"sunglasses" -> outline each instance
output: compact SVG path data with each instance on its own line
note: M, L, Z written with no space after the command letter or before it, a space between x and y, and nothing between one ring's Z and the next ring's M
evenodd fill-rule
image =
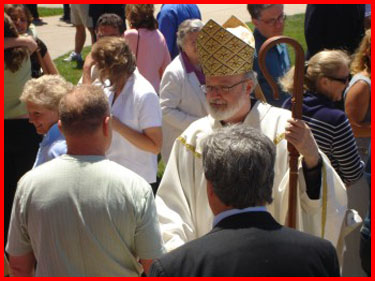
M344 84L347 84L350 79L351 76L350 73L347 77L343 78L332 77L330 76L324 76L331 80L340 82Z

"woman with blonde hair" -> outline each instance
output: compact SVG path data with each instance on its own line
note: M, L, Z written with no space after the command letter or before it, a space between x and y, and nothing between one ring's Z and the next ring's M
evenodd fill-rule
M167 45L164 36L158 29L158 25L157 21L154 17L154 4L126 4L126 17L129 23L130 29L124 32L124 36L136 59L136 64L139 71L153 86L156 92L159 93L160 81L165 69L171 60Z
M366 33L359 47L355 53L354 58L351 64L351 73L353 76L345 93L345 110L350 122L358 147L362 160L367 160L368 148L371 138L371 29L366 31Z
M157 163L157 155L160 151L162 142L161 119L161 112L158 97L152 85L140 74L136 68L135 57L123 38L113 37L104 37L94 44L92 51L92 55L99 73L100 79L105 87L105 91L109 99L112 117L112 123L114 131L111 145L107 153L108 158L132 170L141 176L151 184L156 183Z
M58 106L62 97L73 90L73 85L62 77L58 75L45 75L41 77L32 79L26 83L21 96L20 99L26 106L29 116L29 122L35 126L37 133L44 136L39 148L33 168L38 166L61 155L66 154L67 148L64 136L62 134L58 128L57 122L59 118L58 113Z
M324 50L314 55L306 64L304 82L303 115L303 120L309 125L319 147L329 158L333 166L345 184L350 185L360 179L363 173L363 163L360 159L352 130L347 117L344 112L335 107L334 102L342 100L342 93L348 84L349 78L349 64L350 60L348 56L345 52L338 50ZM280 81L285 91L290 93L293 92L293 86L294 66ZM291 97L283 105L284 108L291 109Z

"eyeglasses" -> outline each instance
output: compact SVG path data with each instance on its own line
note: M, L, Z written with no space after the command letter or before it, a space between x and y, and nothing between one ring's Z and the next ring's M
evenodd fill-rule
M214 92L215 91L219 93L227 94L228 93L232 90L231 89L249 80L250 79L244 79L246 80L242 80L237 83L236 83L231 86L213 86L201 85L201 89L205 94Z
M328 76L324 76L331 80L340 82L344 84L347 84L350 79L350 73L347 77L343 78L339 78Z
M259 19L259 20L264 22L265 24L270 25L276 25L276 23L281 23L285 21L286 20L286 16L284 13L282 14L277 18L269 19L270 20L265 20Z

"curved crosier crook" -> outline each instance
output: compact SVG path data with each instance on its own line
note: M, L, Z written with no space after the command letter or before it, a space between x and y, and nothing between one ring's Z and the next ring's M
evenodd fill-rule
M291 103L292 103L292 117L296 119L302 119L302 105L303 93L304 71L304 52L302 46L294 39L284 36L275 36L277 37L272 37L265 41L262 46L259 53L259 65L261 70L269 85L271 86L275 99L279 99L278 87L276 83L268 72L265 59L268 51L270 49L274 46L281 43L285 43L290 45L294 48L296 55L295 63L294 84ZM290 143L288 141L288 149L290 158L289 163L290 168L289 189L289 200L287 220L287 224L289 227L296 228L296 214L297 192L298 170L298 160L299 154L295 147Z

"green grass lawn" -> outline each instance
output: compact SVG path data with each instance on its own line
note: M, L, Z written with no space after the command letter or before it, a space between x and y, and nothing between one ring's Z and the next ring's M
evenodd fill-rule
M42 7L38 6L38 11L39 15L41 18L46 17L59 15L63 15L63 8L52 8Z
M304 36L304 14L296 14L298 15L288 16L286 22L284 31L284 35L291 37L297 40L303 47L306 52L306 44ZM55 63L61 75L67 80L75 84L77 83L80 78L82 74L82 70L76 68L76 62L64 62L63 59L68 56L70 52L54 60ZM165 164L160 159L158 170L158 177L162 178L161 177L165 168ZM289 52L291 59L293 65L294 63L295 56L294 51L290 49ZM85 57L92 47L85 47L82 53ZM252 30L254 30L253 24L248 23ZM52 9L46 8L46 10L59 10L61 9ZM60 13L62 15L62 8ZM53 12L49 11L47 12ZM43 15L40 16L43 17Z
M287 17L284 33L285 35L295 39L301 44L306 53L307 47L304 35L304 26L305 14L298 14L291 16ZM288 46L288 48L292 64L294 64L295 60L295 54L293 48L292 48Z
M82 74L82 69L78 69L77 66L76 68L77 64L76 62L65 62L62 60L68 56L69 56L70 52L69 52L64 55L54 60L54 62L61 75L68 81L69 81L75 85L76 85L80 78ZM90 51L92 46L88 46L83 49L82 54L84 58Z

